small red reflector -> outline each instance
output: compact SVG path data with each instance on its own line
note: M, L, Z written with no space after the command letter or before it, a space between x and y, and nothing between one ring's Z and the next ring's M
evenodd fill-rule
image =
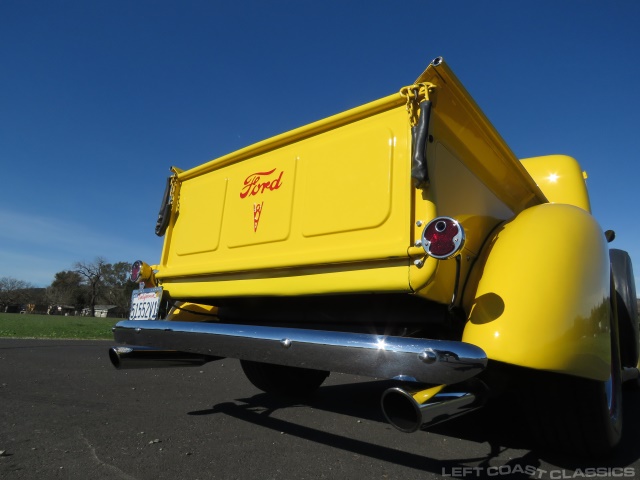
M449 217L437 217L427 224L423 230L422 239L422 244L425 251L429 256L439 259L448 259L454 257L462 249L465 239L464 231L461 225L455 220Z

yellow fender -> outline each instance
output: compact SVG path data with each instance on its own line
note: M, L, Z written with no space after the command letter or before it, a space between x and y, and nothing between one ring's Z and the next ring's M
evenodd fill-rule
M586 378L603 381L609 377L611 357L610 336L610 268L607 242L601 228L588 212L573 205L561 204L543 204L524 210L512 220L502 225L485 247L472 272L465 292L464 303L469 315L462 340L480 346L487 354L489 359L528 368L565 373Z

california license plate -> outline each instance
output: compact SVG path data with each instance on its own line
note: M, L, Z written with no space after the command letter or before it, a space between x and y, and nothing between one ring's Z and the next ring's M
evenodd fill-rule
M132 294L131 307L129 316L129 320L153 320L157 319L162 295L162 287L157 287L153 288L148 288L140 290L135 290Z

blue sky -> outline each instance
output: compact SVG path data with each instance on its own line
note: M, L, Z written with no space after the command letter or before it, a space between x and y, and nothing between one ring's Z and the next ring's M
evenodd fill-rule
M636 264L636 284L640 270L638 195L640 172L640 64L637 53L640 48L639 0L438 1L243 1L227 2L196 0L0 0L0 260L0 276L11 276L43 287L51 283L56 272L72 268L73 262L104 256L108 261L159 260L162 244L153 231L166 177L172 164L187 169L257 141L398 91L420 74L433 57L443 56L519 158L560 152L576 157L588 173L593 212L603 227L618 232L614 247L629 250Z

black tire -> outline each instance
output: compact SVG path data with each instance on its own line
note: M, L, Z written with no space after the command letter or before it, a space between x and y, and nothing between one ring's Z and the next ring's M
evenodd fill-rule
M621 359L623 367L634 367L638 366L638 362L640 350L639 339L639 329L638 308L635 282L631 260L627 252L616 249L610 249L610 259L615 287L618 313L618 320L620 335Z
M620 441L622 429L622 390L620 353L615 312L615 302L612 298L611 341L611 374L609 379L603 382L559 374L540 372L532 372L523 379L524 402L534 435L542 448L583 458L592 456L601 457L609 453Z
M257 388L267 393L295 398L304 398L309 396L315 392L329 375L328 371L317 370L297 367L285 366L244 360L240 361L243 370L249 381Z

